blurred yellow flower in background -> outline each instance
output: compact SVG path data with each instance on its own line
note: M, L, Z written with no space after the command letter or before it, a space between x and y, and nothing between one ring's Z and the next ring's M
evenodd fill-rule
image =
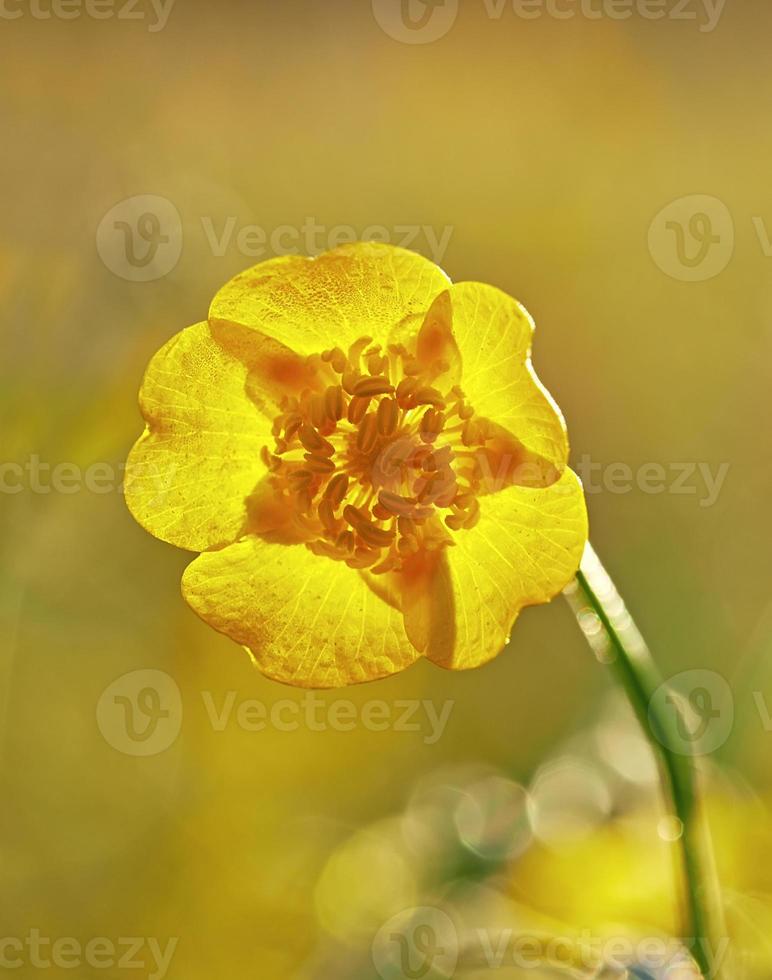
M439 268L417 254L383 244L361 243L335 249L315 259L292 256L267 261L234 277L213 299L208 319L175 335L152 360L145 377L139 403L148 426L127 460L126 499L135 518L157 538L201 554L185 571L182 592L203 620L247 648L265 675L297 686L332 687L375 679L405 668L423 655L445 668L480 666L500 652L521 607L548 601L566 585L577 569L588 531L581 483L567 466L568 446L563 418L530 367L533 322L520 304L490 285L451 282Z

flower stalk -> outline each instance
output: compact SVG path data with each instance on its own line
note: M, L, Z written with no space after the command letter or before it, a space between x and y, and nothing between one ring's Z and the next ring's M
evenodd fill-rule
M663 680L649 650L631 618L619 594L592 547L588 542L575 582L565 591L582 630L599 659L612 666L659 764L666 807L673 824L678 847L679 883L681 894L682 938L694 939L692 954L703 976L712 980L728 980L728 974L716 966L716 953L726 946L727 934L711 838L701 793L701 777L693 744L683 734L690 724L685 704L672 692L666 697L654 696L663 689Z

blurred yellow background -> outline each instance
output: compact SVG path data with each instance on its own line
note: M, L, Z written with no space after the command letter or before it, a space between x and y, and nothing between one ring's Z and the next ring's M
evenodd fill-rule
M769 769L772 639L768 424L772 360L772 154L769 4L731 0L713 25L701 0L684 8L694 19L643 17L591 16L566 0L575 17L517 15L512 6L463 0L448 31L424 44L399 18L399 3L177 1L168 9L116 0L112 17L39 15L52 8L7 0L0 18L2 119L0 245L2 458L4 491L0 499L2 650L0 669L0 938L50 937L178 940L164 975L170 978L376 978L370 942L389 917L411 906L451 904L462 927L658 935L675 929L668 849L659 832L650 761L563 601L523 613L505 653L479 672L450 674L425 663L374 686L318 694L320 718L341 698L355 705L355 728L239 724L241 702L302 702L304 695L255 674L244 652L202 624L179 597L179 577L190 556L152 539L128 516L120 490L120 466L142 426L135 399L147 359L174 332L204 317L210 297L234 272L274 253L376 233L436 258L452 278L489 281L520 299L537 319L534 366L567 415L575 465L596 482L588 491L592 536L667 676L698 669L727 678L735 721L709 762L721 862L749 979L769 977ZM162 751L134 756L97 721L104 690L127 673L163 671L180 691L179 735ZM403 700L453 706L438 738L420 706L409 724L376 731L361 722L363 707L376 699L396 715ZM77 977L153 976L148 945L141 970L79 963ZM119 221L134 227L138 251L158 247L152 263L132 265ZM637 476L646 463L664 466L662 492L648 492ZM696 195L707 223L689 225L691 200L662 215L669 203ZM152 206L146 195L166 199L159 227L137 223ZM51 487L49 467L72 463L71 482ZM98 493L82 475L105 463ZM686 252L667 222L684 220ZM489 976L491 969L459 966L458 976ZM43 975L73 974L53 964Z

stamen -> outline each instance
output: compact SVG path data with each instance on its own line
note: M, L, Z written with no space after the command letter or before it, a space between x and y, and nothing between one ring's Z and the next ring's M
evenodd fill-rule
M306 467L313 473L324 474L328 474L335 471L335 463L330 459L324 456L318 455L311 453L305 453L304 457L306 461Z
M376 443L378 435L377 414L370 413L363 418L359 426L356 445L359 450L364 453L369 453L374 447Z
M362 379L355 384L353 395L361 397L369 397L382 394L392 393L394 390L387 378L380 376L376 376Z
M309 469L299 469L289 473L288 480L294 490L301 491L308 487L312 480L314 475Z
M479 522L480 506L477 498L482 477L478 453L495 431L484 419L477 418L458 385L442 391L433 386L451 369L446 358L428 355L397 343L384 348L363 336L345 351L338 346L306 359L310 375L319 381L298 396L285 396L271 429L275 448L263 447L259 453L283 507L291 509L290 522L313 553L345 562L351 567L381 574L399 570L410 555L447 546L453 539L439 525L459 533Z
M347 476L341 473L333 477L328 484L325 492L325 496L330 502L333 508L339 507L346 495L349 484L349 480Z
M412 397L412 400L415 405L428 404L441 408L445 408L445 401L440 392L433 388L429 387L422 387L417 390Z
M355 535L349 530L345 530L340 533L336 539L336 547L343 551L351 553L354 551L355 545Z
M332 456L335 451L334 446L320 435L315 429L307 425L303 425L299 432L299 438L301 443L305 449L312 453L317 453L326 456Z
M434 442L439 434L443 429L445 418L442 412L432 408L426 411L421 420L419 427L422 439L426 442Z
M337 422L344 416L345 405L342 388L339 386L329 386L325 393L325 405L327 417L331 420Z
M383 436L389 436L395 432L399 421L399 408L398 403L393 399L389 398L385 398L380 401L377 411L377 425L379 434Z
M407 498L397 494L386 491L381 491L378 496L378 500L381 505L390 515L397 516L409 516L414 510L417 502L415 498Z
M332 502L328 499L323 499L318 506L317 512L320 519L326 530L333 536L339 529L340 525L334 514Z
M348 421L354 425L358 425L364 417L367 412L370 402L369 398L355 396L350 401L347 415Z
M310 404L310 418L313 424L317 428L323 427L326 417L326 411L324 397L320 395L313 395Z

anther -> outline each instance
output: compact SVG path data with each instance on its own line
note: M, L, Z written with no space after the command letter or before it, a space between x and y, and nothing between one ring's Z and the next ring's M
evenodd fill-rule
M388 365L388 358L380 354L379 351L373 351L367 355L367 368L371 375L379 375L387 369Z
M307 488L313 478L314 474L308 469L303 468L292 471L287 478L291 487L296 490L301 490Z
M310 400L309 412L310 420L317 429L322 426L326 419L326 411L324 397L315 393Z
M355 535L349 530L343 530L337 537L335 543L337 548L350 553L354 551L355 545Z
M342 388L339 386L329 386L325 393L325 406L327 417L331 420L337 422L343 417L345 406Z
M380 401L377 411L377 422L378 430L381 435L386 436L393 434L397 427L399 418L399 407L396 401L390 398L385 398Z
M339 374L343 373L347 364L347 360L344 352L338 346L331 351L330 363L334 371Z
M370 413L363 418L359 426L359 430L357 436L357 447L361 452L366 453L370 452L375 446L377 439L377 417L374 413Z
M354 425L358 425L364 417L367 412L370 402L370 398L358 397L354 396L350 401L347 414L348 421Z
M306 468L310 470L314 473L323 474L328 474L335 471L335 463L330 459L324 456L318 455L311 453L305 453L304 456L306 463Z
M416 498L407 498L392 492L386 491L381 491L378 496L378 500L382 507L395 516L408 516L414 512L416 502Z
M397 386L396 391L397 398L402 401L407 401L420 387L419 382L414 378L405 377Z
M336 475L329 481L324 495L330 502L334 508L337 508L342 502L346 495L348 489L349 479L345 474L341 473Z
M303 425L300 429L298 434L301 443L306 450L312 453L320 451L326 442L311 425ZM323 455L329 455L327 452Z
M425 413L422 418L419 426L419 430L422 438L425 442L434 442L443 428L445 419L443 413L433 408L429 408Z
M360 397L370 397L376 395L391 393L394 390L388 379L382 376L376 376L361 379L355 384L353 394Z
M332 502L328 499L324 499L318 504L317 512L320 520L329 534L335 534L339 529L340 525L334 514Z
M349 395L354 395L357 383L361 380L361 375L349 366L343 372L341 381L344 389Z
M357 548L354 552L352 557L345 561L351 568L365 568L371 566L377 562L380 555L380 551L362 548Z
M445 408L445 401L440 392L433 388L429 387L421 387L413 395L412 400L416 405L425 404L429 404L441 408Z

